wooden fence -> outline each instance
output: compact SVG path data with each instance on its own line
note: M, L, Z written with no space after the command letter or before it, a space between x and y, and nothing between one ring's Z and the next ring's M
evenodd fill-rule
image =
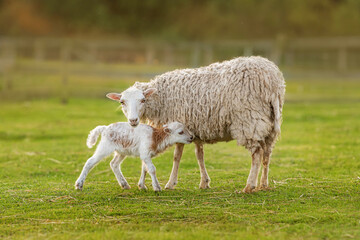
M148 79L155 75L174 67L196 67L214 62L233 58L239 56L261 55L272 60L288 73L292 70L318 71L323 75L322 71L354 74L358 75L360 71L360 37L340 38L288 39L280 35L277 39L267 40L241 41L205 42L155 42L112 40L64 39L47 39L43 38L35 39L0 38L0 98L10 98L18 90L19 82L15 81L17 71L28 74L45 73L50 72L60 77L62 86L60 92L61 101L65 103L68 98L67 88L72 84L68 81L72 75L93 76L101 75L106 77L113 76L117 79L131 77ZM120 64L136 64L141 67L134 68L126 66L119 68L112 68L109 64ZM80 63L80 68L72 67L74 63ZM32 64L22 64L27 61ZM170 67L158 68L165 65ZM54 60L57 64L50 64Z
M81 61L93 63L123 63L158 64L185 66L195 67L239 56L262 55L285 67L292 67L322 69L335 69L339 71L358 70L360 66L360 37L342 38L293 39L288 39L280 36L272 40L210 42L174 42L176 43L113 40L64 39L26 39L0 38L0 69L3 71L13 64L17 58L33 59L39 62L50 60L57 60L65 62L72 61Z

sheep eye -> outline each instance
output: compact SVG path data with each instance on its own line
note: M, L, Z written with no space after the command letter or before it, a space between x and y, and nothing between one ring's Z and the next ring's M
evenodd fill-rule
M182 131L178 133L180 134L178 135L183 135L184 133L184 131Z
M123 100L122 100L119 102L123 105L125 105L125 101Z
M145 99L143 99L142 98L141 103L145 103Z

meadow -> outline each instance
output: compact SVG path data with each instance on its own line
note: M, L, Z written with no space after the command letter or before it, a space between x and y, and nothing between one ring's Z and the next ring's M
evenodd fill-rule
M30 72L25 64L12 75L13 88L1 95L0 99L0 239L141 239L325 239L360 239L360 78L291 77L287 78L287 90L283 116L282 135L275 148L270 167L270 190L247 194L238 193L245 185L251 162L250 154L234 142L205 145L205 161L211 180L211 189L199 190L200 176L193 145L186 145L180 167L178 184L175 190L165 190L159 193L137 190L137 182L140 175L141 163L138 158L127 158L122 165L122 170L132 188L128 190L121 190L109 166L110 157L96 166L89 175L82 191L75 191L74 184L87 158L95 151L86 147L85 142L89 131L96 126L126 120L116 104L102 96L108 91L122 90L137 80L147 81L143 78L131 78L111 76L93 76L71 75L67 81L66 90L62 89L61 76L52 72ZM161 186L165 186L171 171L173 147L153 160ZM64 91L68 99L67 104L62 104L60 100ZM147 185L150 190L151 182L147 176ZM165 67L156 71L166 71Z

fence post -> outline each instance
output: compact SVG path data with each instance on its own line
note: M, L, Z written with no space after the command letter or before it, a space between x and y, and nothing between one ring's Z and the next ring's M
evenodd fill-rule
M206 45L205 52L206 65L207 64L211 64L213 61L213 49L211 45Z
M44 44L41 40L37 39L36 41L35 39L34 46L34 56L37 62L40 63L38 62L43 62L44 60L44 55L45 57L44 50Z
M61 91L61 103L63 104L67 104L68 102L68 68L68 62L70 58L71 49L70 45L67 41L64 43L62 43L60 51L60 55L62 64L61 74L62 78L62 87L63 89Z
M174 63L173 48L172 46L168 45L165 48L165 64L168 65L173 65Z
M154 58L155 54L154 47L151 45L149 43L146 47L146 62L149 66L150 65L154 63Z
M347 70L347 51L345 47L340 47L338 50L338 60L337 65L339 66L337 66L339 71L343 72Z
M253 48L250 46L246 46L244 49L243 55L246 56L252 56L253 54Z
M13 87L11 72L11 70L13 67L15 63L16 57L16 45L15 41L13 42L7 41L2 43L2 57L0 65L0 69L3 73L3 79L2 90L4 91L11 90Z
M198 67L200 63L200 48L199 44L195 44L193 48L193 52L191 62L192 67Z
M288 50L284 55L284 63L283 61L284 66L293 67L294 65L294 55L293 50Z
M281 64L283 52L285 46L286 40L286 36L283 34L278 34L276 37L275 42L274 40L273 48L271 56L272 61L274 61L274 63L279 64L277 65Z
M91 63L96 64L97 62L98 46L98 44L96 42L92 42L87 45L89 51L87 57L88 62Z

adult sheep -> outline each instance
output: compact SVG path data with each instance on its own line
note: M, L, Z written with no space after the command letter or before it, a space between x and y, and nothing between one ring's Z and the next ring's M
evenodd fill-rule
M208 66L192 69L183 69L173 71L157 76L148 83L136 83L131 87L120 94L116 93L110 93L106 96L113 100L119 101L122 105L124 113L131 126L136 127L140 121L148 120L150 124L158 127L169 122L178 121L184 123L189 130L195 135L195 151L200 169L201 177L200 188L210 188L210 179L205 168L203 148L203 143L215 143L221 141L237 140L238 145L244 145L252 154L252 163L246 186L242 191L248 193L254 191L257 185L258 174L262 162L263 169L259 189L266 189L268 185L268 176L270 157L275 143L280 132L285 91L285 83L282 73L274 63L262 57L240 57L232 60L212 64ZM184 145L178 143L175 148L172 172L165 188L173 189L176 184L179 165Z

